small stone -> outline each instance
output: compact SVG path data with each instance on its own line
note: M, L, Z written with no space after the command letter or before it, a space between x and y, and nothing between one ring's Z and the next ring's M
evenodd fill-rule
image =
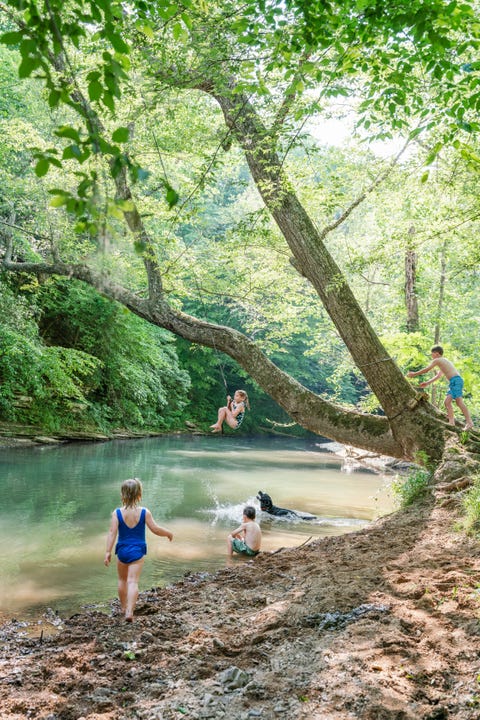
M220 680L227 692L246 686L250 680L249 674L235 666L231 666L220 674Z

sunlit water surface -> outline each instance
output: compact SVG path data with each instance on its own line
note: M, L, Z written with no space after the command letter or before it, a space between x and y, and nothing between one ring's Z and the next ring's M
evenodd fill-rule
M213 571L226 565L226 536L240 521L245 503L256 505L263 534L263 551L299 545L311 538L354 531L393 508L387 477L364 470L346 472L340 459L303 440L176 436L93 444L39 447L30 449L0 450L0 618L33 619L50 607L64 617L92 604L101 606L116 596L116 562L106 569L103 564L106 536L112 510L119 505L120 482L132 476L141 478L144 488L143 504L151 510L156 521L174 532L173 543L147 532L148 552L141 579L140 590L171 584L188 572ZM269 493L276 505L312 513L318 518L310 521L274 518L259 511L258 489Z

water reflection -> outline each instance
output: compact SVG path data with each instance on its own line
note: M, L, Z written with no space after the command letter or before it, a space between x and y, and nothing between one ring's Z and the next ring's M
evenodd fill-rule
M174 532L173 543L149 534L148 551L140 588L168 584L181 578L186 571L210 571L224 566L226 535L239 521L246 502L260 508L255 496L260 488L270 494L275 504L317 515L317 521L274 519L258 511L263 533L263 550L299 545L308 538L353 531L380 514L390 511L393 505L383 477L369 472L341 473L341 461L299 440L240 439L221 437L172 437L90 444L0 451L0 486L3 504L0 508L0 613L8 616L31 617L51 606L64 616L77 611L86 604L102 602L116 596L116 574L114 564L107 570L102 563L110 514L119 501L120 483L128 477L139 476L144 484L144 501L158 522Z

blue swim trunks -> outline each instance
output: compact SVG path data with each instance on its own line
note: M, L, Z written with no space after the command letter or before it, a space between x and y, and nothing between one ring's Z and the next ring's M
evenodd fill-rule
M239 554L250 556L254 556L258 555L259 551L255 551L246 545L244 541L237 539L239 538L234 538L232 542L232 546L233 550Z
M447 391L447 395L451 395L452 399L461 398L462 396L464 382L462 377L459 375L457 375L452 377L449 381L449 387Z

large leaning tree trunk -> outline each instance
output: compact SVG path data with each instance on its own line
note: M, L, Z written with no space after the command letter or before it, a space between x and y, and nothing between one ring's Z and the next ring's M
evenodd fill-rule
M201 88L215 97L222 109L227 125L243 149L256 185L292 252L292 263L299 273L309 280L317 292L357 366L361 371L380 403L388 419L393 435L410 458L418 448L436 456L440 446L437 411L426 402L423 395L419 396L405 378L378 338L352 292L347 280L325 245L325 237L341 223L364 198L365 194L356 200L339 219L319 232L290 186L275 149L275 133L267 131L249 100L240 93L226 94L207 84L201 84Z

